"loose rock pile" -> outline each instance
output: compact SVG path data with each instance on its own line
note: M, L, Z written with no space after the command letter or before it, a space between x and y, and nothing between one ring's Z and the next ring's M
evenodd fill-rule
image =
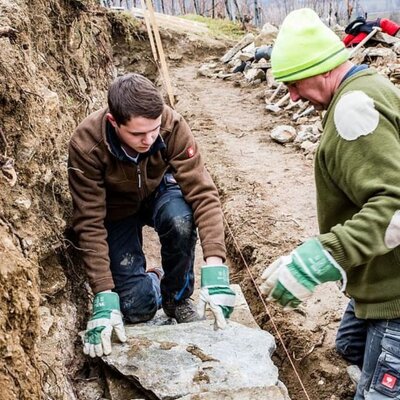
M274 41L279 30L268 22L262 29L259 35L247 34L232 48L222 57L218 60L201 65L198 71L198 75L214 79L223 79L229 81L240 87L265 87L262 96L266 104L265 108L268 113L286 117L290 120L287 125L280 125L271 130L270 137L275 141L284 145L291 143L304 151L306 155L313 154L316 150L322 130L321 119L323 113L319 113L307 102L302 101L292 102L285 86L276 82L271 73L270 58ZM356 64L368 64L381 74L387 77L396 85L400 85L400 39L378 31L366 44L367 47L362 47L354 52L351 56L351 61ZM344 36L344 28L337 26L334 30L340 36Z

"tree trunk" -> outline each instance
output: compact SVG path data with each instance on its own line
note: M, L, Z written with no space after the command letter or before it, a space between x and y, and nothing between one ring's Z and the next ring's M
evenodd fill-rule
M259 27L260 23L260 18L259 11L258 0L254 0L254 22L255 26Z
M179 14L184 15L186 14L186 10L185 1L183 0L178 0L179 8L180 8L179 13Z
M346 0L347 19L347 23L349 23L352 15L353 9L353 5L351 4L351 0Z
M233 2L235 6L236 10L236 14L237 18L235 18L242 22L244 22L243 19L243 17L240 10L237 0L233 0Z
M226 11L229 19L231 20L233 19L229 4L229 0L224 0L225 4Z
M195 12L198 16L199 14L199 7L197 1L198 0L193 0L193 1Z

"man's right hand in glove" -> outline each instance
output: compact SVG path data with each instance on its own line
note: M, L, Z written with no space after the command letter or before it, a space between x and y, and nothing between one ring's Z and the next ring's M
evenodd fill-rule
M340 267L327 250L325 250L320 242L316 237L308 240L298 247L288 256L281 257L269 266L265 270L261 277L263 281L260 287L261 292L267 295L269 300L278 302L286 310L290 310L297 307L314 292L316 286L325 282L342 280L345 288L347 280L345 271Z
M88 322L84 337L84 353L93 357L105 355L109 355L111 352L111 338L112 332L114 329L120 342L125 342L126 338L125 331L120 310L119 298L118 294L110 291L96 293L93 303L93 307L92 316Z
M229 287L229 268L221 263L221 265L206 265L201 268L201 288L198 306L198 312L201 318L204 317L207 305L209 306L215 318L214 329L224 329L227 325L226 319L228 319L233 311L234 307L236 293Z

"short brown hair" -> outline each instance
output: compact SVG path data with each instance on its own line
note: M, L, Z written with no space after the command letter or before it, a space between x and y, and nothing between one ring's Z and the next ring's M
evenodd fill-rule
M125 124L132 118L137 117L142 117L150 119L156 119L161 115L164 107L164 102L160 93L151 81L139 74L134 73L130 73L116 78L112 83L108 92L108 102L109 110L118 125Z

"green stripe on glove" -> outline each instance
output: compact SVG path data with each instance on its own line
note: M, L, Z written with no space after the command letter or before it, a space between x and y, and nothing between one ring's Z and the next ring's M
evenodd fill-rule
M334 281L343 280L343 285L345 288L347 279L345 271L338 265L329 252L325 250L318 239L314 238L308 240L292 252L290 256L283 256L266 268L262 276L263 282L260 287L262 293L266 294L270 300L276 301L287 309L292 309L298 307L302 301L311 296L317 285L330 281Z
M204 317L207 304L213 313L215 318L214 329L223 329L227 326L226 318L229 318L234 309L235 299L236 294L229 286L229 270L227 266L223 265L218 265L214 266L209 265L201 267L201 285L200 298L198 308L198 312L201 317Z
M84 353L93 357L111 354L111 339L112 331L115 330L117 336L121 342L125 342L126 338L125 331L120 310L119 297L117 293L116 294L110 291L97 293L93 302L93 307L92 316L88 322L83 341L84 341Z
M201 287L214 287L212 286L220 287L229 286L229 270L227 266L222 265L220 266L203 266L201 270Z

